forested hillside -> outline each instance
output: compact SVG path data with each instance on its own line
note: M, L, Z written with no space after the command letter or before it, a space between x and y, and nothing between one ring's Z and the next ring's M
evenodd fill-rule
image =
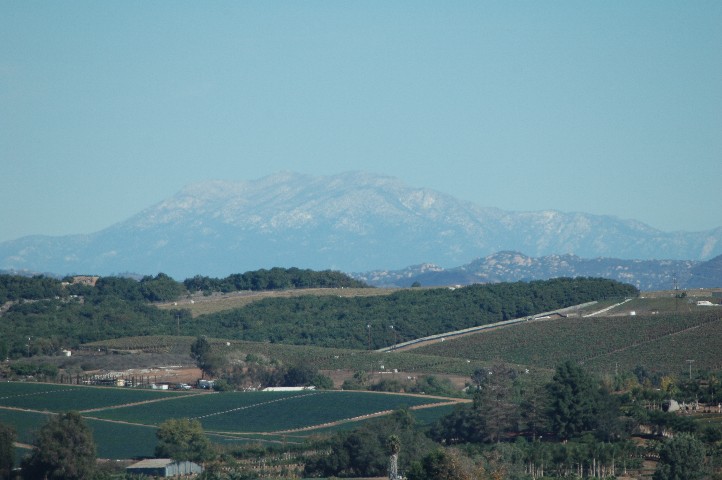
M189 292L201 291L205 294L216 292L226 293L230 292L248 290L258 291L263 290L274 290L294 288L360 288L369 287L366 283L356 280L341 272L328 270L321 271L305 270L295 268L285 269L276 267L269 270L262 269L241 274L234 274L222 279L212 278L205 276L195 276L183 282Z
M387 296L342 298L333 295L282 299L266 299L239 309L201 316L195 319L197 325L211 336L224 337L231 333L238 339L348 348L381 348L392 344L425 336L529 315L595 300L636 296L638 292L634 287L609 280L580 278L574 279L563 278L546 281L523 282L477 285L454 289L443 288L402 290Z
M367 286L339 272L274 268L230 276L224 280L198 276L181 283L162 273L155 276L147 276L138 281L123 277L99 277L93 287L83 283L73 283L73 278L56 279L44 276L29 277L14 275L0 275L0 358L25 356L58 354L62 348L74 348L83 343L132 335L175 334L187 332L194 335L203 333L191 325L190 311L180 309L168 310L157 309L153 302L172 301L199 290L209 294L218 291L287 289L292 288L338 288L350 286L357 288Z
M31 279L4 276L0 278L2 299L6 302L0 329L0 355L15 357L39 354L57 354L62 348L74 348L83 343L127 336L160 335L205 335L221 338L349 348L378 348L414 338L541 312L599 299L637 295L633 287L609 280L585 278L472 286L456 289L413 289L397 292L387 296L343 298L333 294L287 298L267 298L238 309L193 318L187 309L159 309L150 302L175 298L187 291L183 285L162 274L139 281L115 277L101 277L94 287L83 285L62 286L60 282L42 277Z
M168 301L176 299L185 293L201 292L205 294L211 294L215 292L225 293L244 290L257 291L303 288L362 288L369 287L364 282L356 280L341 272L329 270L317 271L306 269L275 267L269 270L262 269L241 274L234 274L222 279L198 276L179 282L164 273L160 273L154 277L145 275L139 282L130 278L113 276L99 277L94 290L82 283L74 283L73 277L66 277L62 281L48 276L25 276L0 274L0 304L16 300L35 300L76 295L113 295L129 301Z

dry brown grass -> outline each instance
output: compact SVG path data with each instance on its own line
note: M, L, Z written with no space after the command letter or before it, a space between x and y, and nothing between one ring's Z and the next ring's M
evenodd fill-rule
M389 295L399 289L369 288L310 288L308 289L297 289L274 291L246 291L223 294L215 294L208 296L199 294L174 302L159 304L157 306L164 309L189 309L193 317L232 309L241 308L253 302L269 298L289 298L310 295L322 296L331 295L342 297L359 297Z

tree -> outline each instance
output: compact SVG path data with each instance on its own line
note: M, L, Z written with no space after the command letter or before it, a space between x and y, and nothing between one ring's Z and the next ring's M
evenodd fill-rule
M360 428L355 430L346 432L340 432L330 439L329 452L321 455L312 456L305 464L305 474L312 476L373 477L381 476L387 467L383 442L378 433L368 428Z
M339 477L376 477L384 475L389 466L388 459L392 450L389 440L394 436L398 441L398 445L404 445L404 454L402 458L397 458L399 470L407 470L413 461L419 459L429 451L431 442L420 429L414 428L414 417L406 410L397 410L391 414L371 421L352 431L338 432L328 441L328 450L310 457L305 464L305 472L306 476Z
M364 390L368 385L369 378L368 373L362 370L360 370L355 372L352 379L346 379L343 383L341 387L342 390Z
M199 421L185 418L178 419L170 419L162 423L156 433L158 439L158 443L155 449L155 453L156 457L170 458L176 461L186 461L203 462L212 458L212 451L210 442L206 436Z
M398 470L398 454L399 454L401 445L399 437L396 435L390 435L387 440L387 448L389 455L389 467L388 476L390 480L395 480L399 479Z
M453 449L437 449L437 450L425 456L421 462L414 464L408 474L409 480L469 480L483 478L486 476L482 464L476 464L462 454L459 450Z
M152 302L169 301L176 299L182 294L185 288L183 284L177 282L167 275L163 273L159 273L155 278L148 276L144 277L140 282L140 291L145 299Z
M452 412L438 420L432 427L429 433L432 439L438 442L444 443L448 445L467 442L480 443L484 441L488 436L486 429L486 424L482 408L480 402L480 397L477 391L475 395L473 406L460 406L455 408Z
M330 390L334 388L334 384L332 379L328 376L318 373L313 379L312 384L315 388L323 390Z
M474 393L472 405L457 408L452 412L438 420L433 426L430 432L431 437L440 442L448 444L465 443L499 442L506 433L516 429L519 415L519 409L512 397L515 372L506 365L500 363L489 369L477 370L471 377L476 389Z
M565 440L594 428L597 392L592 379L580 366L570 360L557 367L554 377L548 387L551 402L548 413L551 427L555 434Z
M631 422L631 419L622 416L620 410L620 402L619 397L613 395L605 389L601 389L598 393L595 405L594 431L597 438L603 441L616 441L625 438L630 433L634 426Z
M211 346L206 337L204 336L199 336L191 347L191 355L196 362L199 369L201 369L203 377L208 372L210 365Z
M533 440L537 438L539 432L544 431L547 427L547 418L545 414L549 402L548 391L545 385L534 376L530 375L523 375L518 383L522 399L520 405L520 416L529 436Z
M692 435L684 433L677 435L665 443L660 451L660 460L653 477L654 480L694 480L703 478L705 474L704 468L705 450L704 444Z
M312 384L314 379L318 374L318 369L314 366L308 363L300 363L302 364L292 366L288 368L284 376L283 386L308 386Z
M503 433L512 430L515 426L518 415L517 405L512 400L512 390L515 373L509 366L501 363L495 365L484 375L474 374L472 378L476 380L481 380L478 385L479 389L474 399L475 407L481 411L488 440L499 442Z
M87 426L78 412L68 412L50 418L37 434L34 443L35 447L30 457L23 462L22 469L24 478L45 479L82 480L93 478L96 462L96 449L91 430Z
M16 432L12 427L0 424L0 480L6 480L11 478L12 470L14 466L14 459L15 453L13 444L16 438Z

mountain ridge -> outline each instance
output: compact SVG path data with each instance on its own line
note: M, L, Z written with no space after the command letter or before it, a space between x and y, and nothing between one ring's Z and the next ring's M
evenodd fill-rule
M328 176L314 176L290 172L282 172L251 181L209 180L188 185L174 195L112 226L91 234L52 237L36 235L0 243L0 268L6 269L108 274L125 270L151 274L161 271L179 277L200 274L220 277L236 272L276 266L339 270L353 272L403 268L408 265L432 263L448 267L504 250L522 251L531 256L574 254L585 258L606 257L647 260L660 258L706 260L722 253L722 227L704 232L662 232L635 220L625 220L610 216L548 210L533 212L513 212L477 205L431 189L409 187L397 178L362 172L349 172Z
M707 261L673 260L629 260L614 258L583 258L570 254L533 257L514 251L501 251L457 267L445 268L431 264L421 264L394 271L382 270L350 274L355 278L378 287L409 287L413 285L432 286L466 285L476 283L487 283L544 280L561 277L600 277L631 284L643 291L699 288L722 287L722 255Z

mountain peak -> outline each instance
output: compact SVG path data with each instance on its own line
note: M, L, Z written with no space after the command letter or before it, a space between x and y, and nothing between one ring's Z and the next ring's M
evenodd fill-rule
M50 238L45 236L0 243L0 268L42 271L110 273L127 270L153 274L162 271L178 278L198 274L218 276L272 266L335 269L350 272L428 264L450 267L502 250L520 265L530 261L518 251L534 256L574 254L587 257L706 259L722 253L722 230L692 233L664 233L637 222L606 216L551 211L533 212L511 212L480 206L431 189L410 187L396 178L364 172L352 171L330 176L315 176L292 172L280 172L252 181L210 180L187 185L175 195L118 224L91 235Z

